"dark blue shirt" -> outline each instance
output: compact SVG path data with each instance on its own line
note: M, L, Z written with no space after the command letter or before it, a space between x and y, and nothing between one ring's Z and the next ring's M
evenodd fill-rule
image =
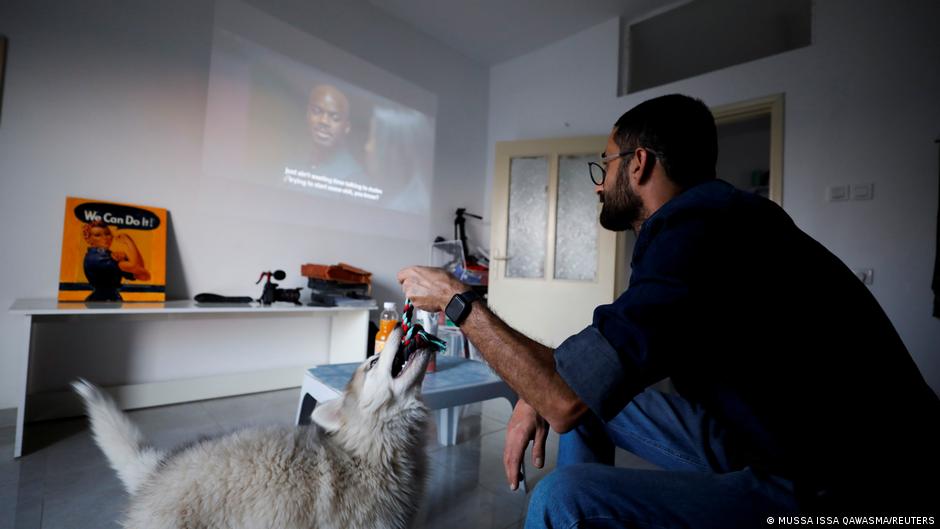
M731 431L746 464L786 477L815 490L854 479L862 467L868 476L936 459L940 402L925 382L889 319L864 284L834 255L800 229L778 205L717 180L694 186L662 206L643 224L635 244L629 288L611 304L596 308L592 325L562 343L554 353L559 374L597 415L607 420L619 413L634 396L651 384L669 376L681 396L701 406Z

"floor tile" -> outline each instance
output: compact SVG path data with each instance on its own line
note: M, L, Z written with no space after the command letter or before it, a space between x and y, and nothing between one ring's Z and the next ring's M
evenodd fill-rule
M65 473L69 472L86 470L91 472L99 468L108 468L108 463L103 453L95 443L89 430L87 420L83 419L76 419L82 429L61 438L57 443L49 445L43 451L46 460L45 469L45 475L47 482Z
M419 527L452 529L458 527L474 527L499 528L512 521L520 519L523 515L527 498L523 494L509 491L508 485L504 490L497 492L480 485L478 475L461 469L446 457L438 460L433 460L430 469L431 477L417 525Z
M8 446L0 444L0 454L4 454L0 461L0 488L35 481L41 481L45 478L46 462L46 455L44 452L27 455L18 459L13 459L13 450L12 443Z
M43 507L42 525L43 529L61 528L66 529L118 528L121 513L126 505L127 497L124 487L113 470L105 464L100 464L94 467L87 466L83 468L61 471L54 480L47 483Z
M279 391L262 393L219 399L206 400L199 403L202 409L211 416L212 420L223 428L228 429L250 425L280 423L285 424L294 424L300 392L298 388Z
M45 492L45 487L43 481L31 481L7 488L0 496L8 496L8 504L13 505L12 511L6 514L5 509L0 509L7 517L0 517L6 524L12 520L12 525L0 525L0 527L12 527L18 529L41 529L42 515Z
M502 529L521 529L524 527L525 523L525 518L523 517L518 520L511 523L503 527Z
M141 431L147 441L159 448L166 450L175 448L182 444L189 443L206 436L214 436L229 430L213 420L212 416L199 402L178 405L157 407L131 411L128 415L130 419Z

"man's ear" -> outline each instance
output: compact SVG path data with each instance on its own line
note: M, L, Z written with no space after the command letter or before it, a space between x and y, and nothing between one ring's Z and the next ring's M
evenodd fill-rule
M339 430L342 425L342 409L343 399L340 397L317 406L314 410L312 416L312 420L326 431L331 433Z
M645 183L650 178L656 163L656 156L651 154L647 149L641 149L636 156L638 164L639 177L637 183Z

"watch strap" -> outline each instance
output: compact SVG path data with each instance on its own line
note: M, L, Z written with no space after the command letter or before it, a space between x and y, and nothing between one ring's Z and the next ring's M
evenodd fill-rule
M475 301L482 299L482 297L476 290L470 290L459 294L464 301L468 306Z

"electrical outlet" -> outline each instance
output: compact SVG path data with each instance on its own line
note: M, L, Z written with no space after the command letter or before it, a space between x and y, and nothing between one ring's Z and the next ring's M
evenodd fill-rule
M860 269L855 271L856 276L866 285L873 285L873 269Z

